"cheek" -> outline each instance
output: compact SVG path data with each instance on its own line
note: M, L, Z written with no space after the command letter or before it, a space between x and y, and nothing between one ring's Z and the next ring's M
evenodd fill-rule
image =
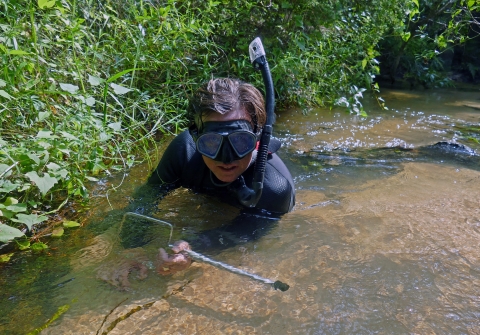
M211 170L215 165L213 160L207 157L202 155L203 160L207 167Z
M245 170L247 169L251 161L253 153L251 153L239 160L241 168Z

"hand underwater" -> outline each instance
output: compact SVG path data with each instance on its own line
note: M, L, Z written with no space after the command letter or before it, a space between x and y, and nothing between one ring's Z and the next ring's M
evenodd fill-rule
M166 251L161 247L157 256L157 272L162 275L169 275L183 270L189 267L192 261L185 250L192 250L187 242L183 241L179 241L175 242L171 249L175 253L172 255L168 255Z

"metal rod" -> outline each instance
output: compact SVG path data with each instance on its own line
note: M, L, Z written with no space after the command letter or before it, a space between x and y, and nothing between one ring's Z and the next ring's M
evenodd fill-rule
M195 260L203 262L211 265L217 268L223 269L235 274L238 274L249 278L272 286L276 290L278 289L282 291L285 291L289 289L289 285L278 280L276 281L253 274L222 262L217 261L197 252L190 250L184 250L191 257ZM165 221L133 212L128 212L124 214L120 227L122 226L127 216L133 216L160 224L166 225L170 227L170 234L168 244L171 249L172 245L170 243L172 237L173 231L173 225Z
M279 289L282 291L288 291L289 285L280 281L274 281L270 279L259 276L237 268L228 264L214 260L206 256L191 250L184 250L190 256L194 259L202 262L207 263L217 268L223 269L233 273L248 277L248 278L273 286L274 289Z
M270 279L264 278L258 275L250 273L232 266L212 259L206 256L191 250L185 250L193 259L207 263L215 267L224 269L233 273L243 275L266 284L272 284L275 282Z
M170 244L173 232L173 225L165 221L151 217L144 215L132 212L128 212L124 214L122 221L120 225L120 231L122 227L125 220L127 216L132 216L140 218L157 223L166 225L170 227L170 232L169 239L167 243L169 246Z

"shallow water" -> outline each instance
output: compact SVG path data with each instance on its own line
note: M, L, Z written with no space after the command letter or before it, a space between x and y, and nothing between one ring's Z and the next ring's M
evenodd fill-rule
M285 143L280 154L294 175L297 191L297 203L293 212L285 215L262 237L216 253L216 259L267 278L282 280L291 286L287 292L276 291L264 284L197 262L187 270L170 277L160 277L150 270L146 280L135 279L136 270L129 277L131 288L120 292L115 286L98 279L98 273L113 273L133 259L144 260L147 267L152 267L158 247L167 245L168 229L157 225L154 239L141 249L124 251L118 240L120 220L112 220L107 229L95 229L108 215L110 209L105 198L98 198L86 218L89 228L70 232L67 239L51 243L53 257L42 255L24 256L2 270L2 294L0 331L6 334L23 334L46 323L60 306L69 305L69 309L41 334L392 334L480 334L480 185L479 146L459 131L472 126L480 127L480 111L468 106L478 106L478 91L448 91L403 92L389 91L382 93L391 111L380 111L373 102L366 101L367 118L350 115L341 110L287 111L278 116L274 134ZM160 202L157 217L175 224L175 235L217 227L234 218L238 211L208 196L194 194L187 190L176 190ZM135 186L143 182L148 174L148 166L140 166L131 171L119 191L110 193L110 202L117 208L124 207ZM471 146L472 151L431 146L443 140ZM29 280L39 263L46 264L44 280ZM119 179L107 182L103 187L119 183ZM17 286L11 286L11 281L21 279Z

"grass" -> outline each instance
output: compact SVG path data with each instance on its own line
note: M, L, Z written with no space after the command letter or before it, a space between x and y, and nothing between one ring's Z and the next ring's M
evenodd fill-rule
M151 45L168 37L172 32L161 27L152 27L147 31L157 30L157 34L147 39L143 25L119 19L116 11L107 4L100 13L91 1L82 9L85 18L78 17L75 2L22 2L9 1L2 4L5 11L4 22L0 27L0 56L2 60L0 83L0 226L0 242L6 242L12 238L31 234L35 227L48 220L48 216L70 201L81 202L88 201L87 181L96 181L99 176L130 168L155 148L159 134L177 132L185 126L184 112L186 105L186 94L195 83L188 79L188 69L178 63L185 57L170 47L164 51Z

